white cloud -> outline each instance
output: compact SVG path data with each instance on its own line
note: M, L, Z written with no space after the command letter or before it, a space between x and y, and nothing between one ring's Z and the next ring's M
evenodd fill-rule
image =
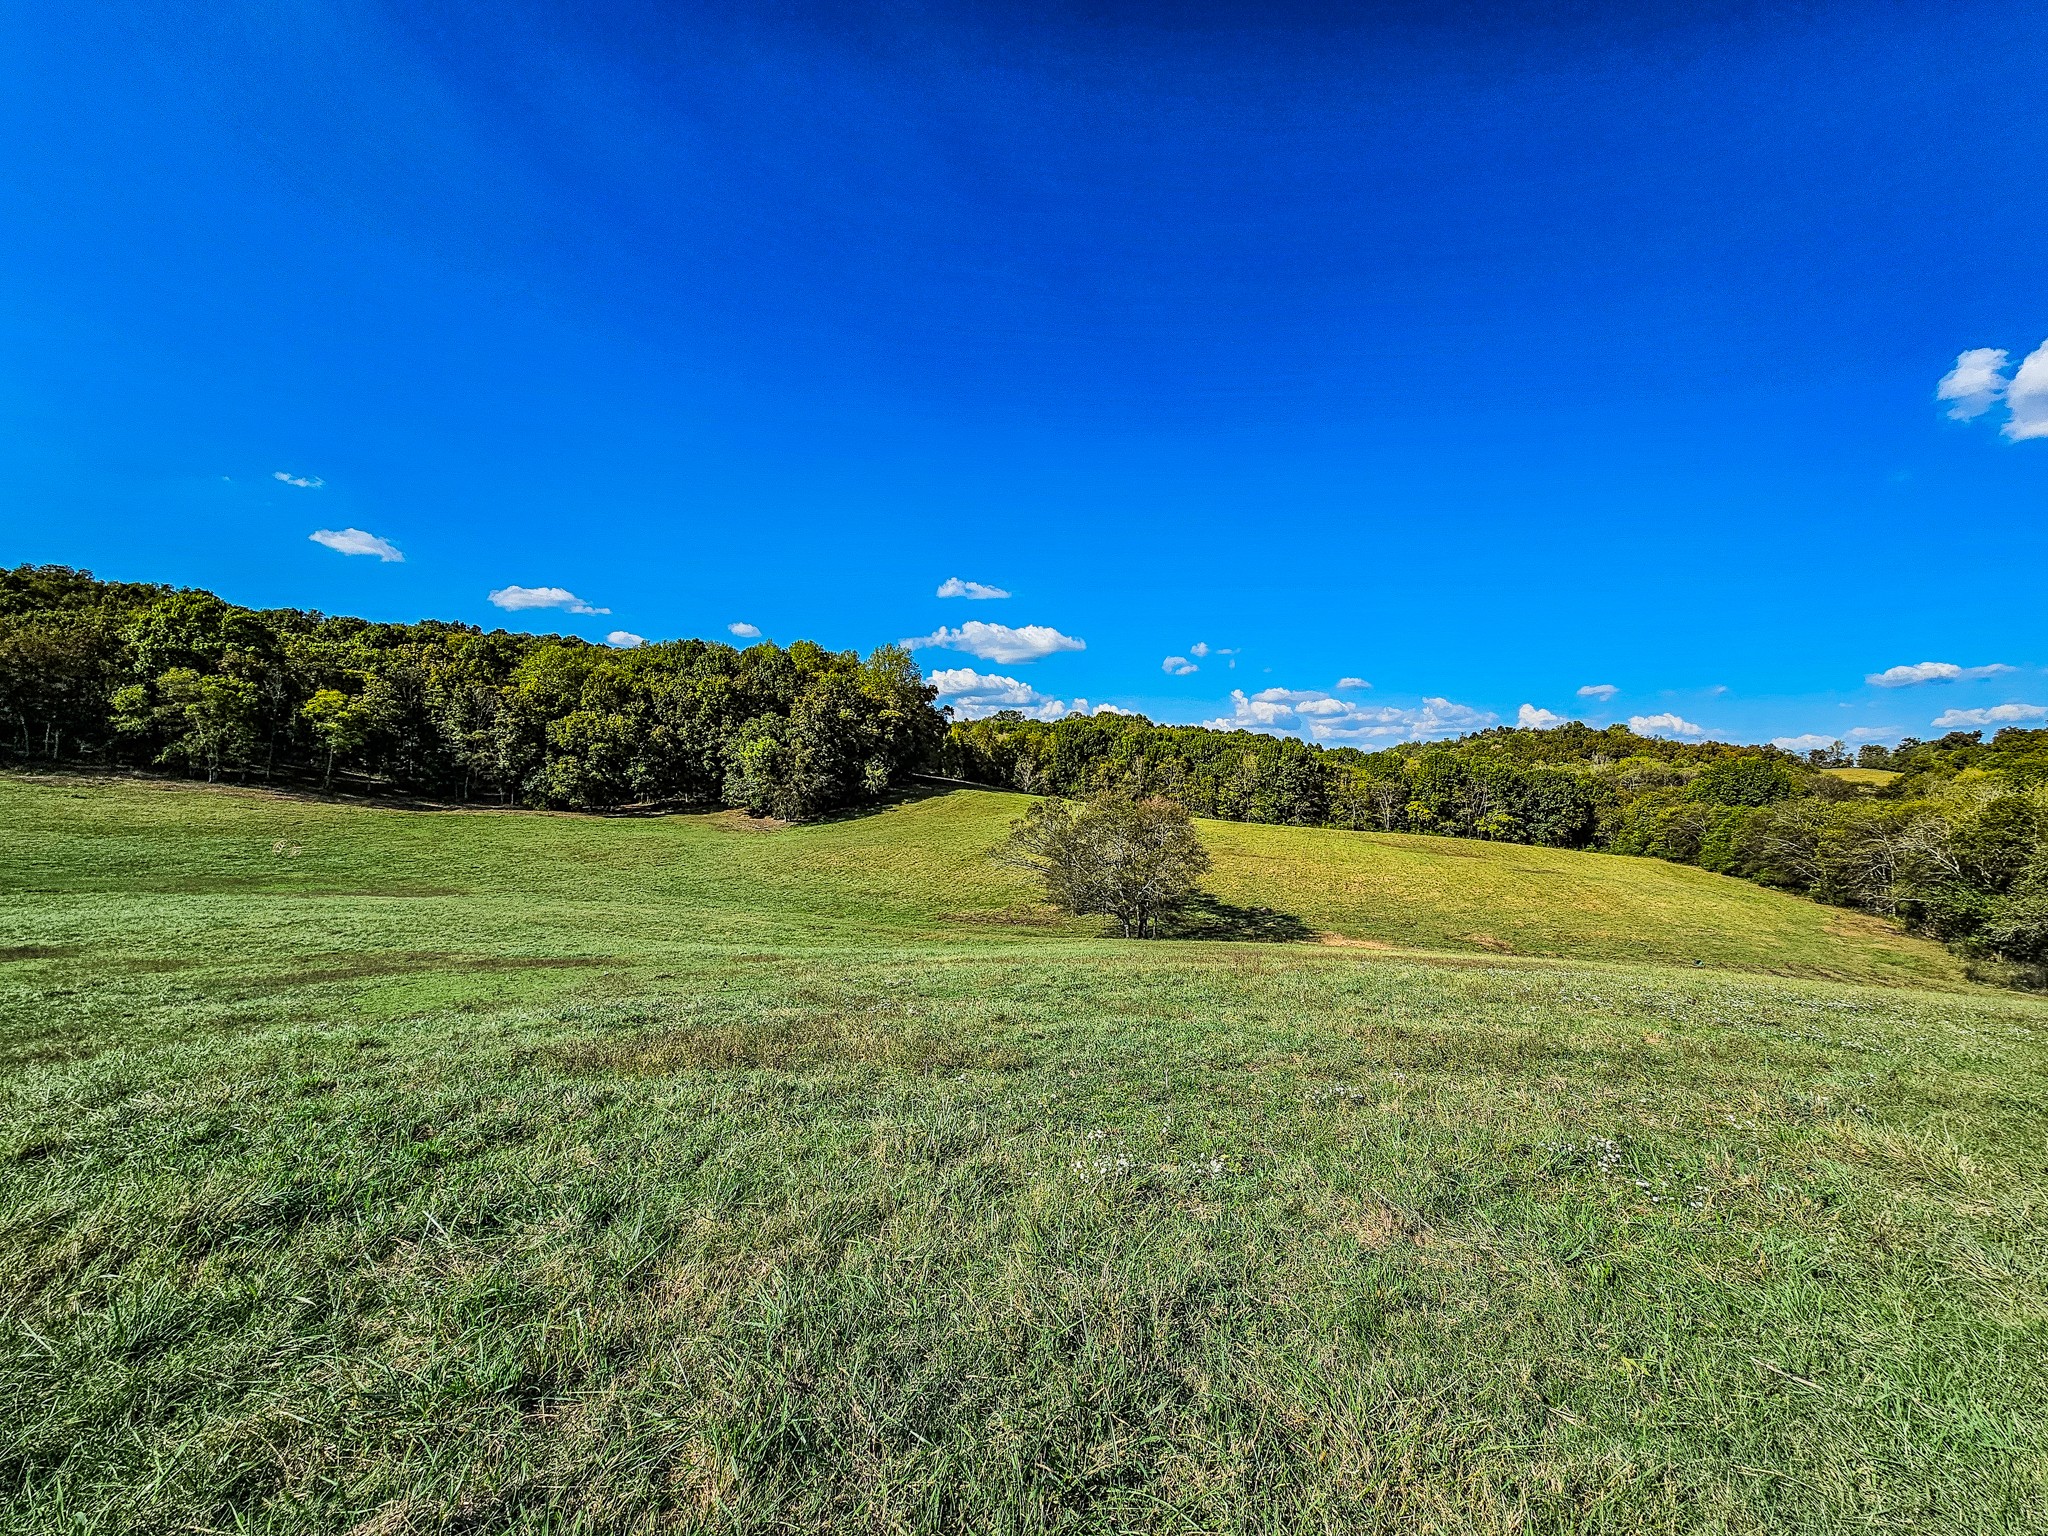
M324 485L324 480L317 476L297 476L285 471L278 471L273 474L274 480L299 488L318 488Z
M1206 658L1210 653L1210 649L1206 642L1196 642L1190 649L1190 654L1197 658Z
M1195 673L1199 670L1197 664L1187 658L1178 656L1167 656L1162 663L1162 670L1172 676L1183 676Z
M1088 712L1094 715L1109 715L1135 717L1138 712L1129 710L1107 703L1102 703L1094 706ZM1086 700L1076 700L1077 707L1086 704Z
M2048 340L2023 359L2009 380L2004 373L2010 356L2004 349L1986 347L1969 349L1959 354L1954 367L1937 385L1937 399L1953 402L1947 414L1953 419L1966 422L1982 415L2002 398L2009 411L2000 433L2011 442L2048 438Z
M2048 340L2022 361L2006 392L2010 418L2000 431L2007 439L2013 441L2048 438Z
M1069 711L1065 702L1040 692L1016 678L998 674L981 674L970 668L939 669L927 675L942 700L951 702L957 716L966 719L981 718L1008 709L1019 711L1034 719L1059 720ZM1085 700L1076 702L1085 708Z
M1496 723L1496 715L1438 697L1424 697L1420 708L1365 707L1318 690L1293 690L1275 687L1248 694L1242 690L1232 690L1233 714L1204 722L1210 728L1305 734L1318 741L1369 741L1429 738L1466 732Z
M1008 590L978 582L964 580L956 576L947 578L937 589L936 594L939 598L964 598L974 600L1006 599L1012 595Z
M557 587L540 587L534 588L513 585L492 591L488 595L490 602L508 612L539 609L556 609L583 615L608 614L610 609L591 605L567 590Z
M645 637L623 630L615 630L606 636L606 644L615 648L627 649L640 647L646 643Z
M907 649L938 648L957 650L985 659L1003 663L1029 662L1058 652L1085 650L1085 642L1045 626L1031 625L1015 627L970 620L955 628L942 627L931 634L900 641Z
M729 633L738 638L752 639L761 637L762 632L758 626L748 622L741 621L728 624L727 628Z
M1360 677L1352 676L1346 676L1338 680L1336 687L1341 690L1349 690L1370 689L1372 686L1370 682Z
M1853 727L1845 733L1847 738L1853 740L1869 740L1902 735L1902 727Z
M1609 701L1620 691L1616 685L1605 683L1580 686L1577 690L1578 697L1598 700L1603 703Z
M1789 752L1804 753L1832 746L1837 738L1818 733L1808 733L1795 736L1773 738L1770 744Z
M2048 706L2016 703L2008 703L1981 709L1951 709L1934 719L1931 725L1941 729L1981 728L1997 725L2011 725L2048 720Z
M403 554L387 540L357 528L346 528L341 530L320 529L309 535L310 540L345 555L370 555L386 562L403 562Z
M1661 734L1687 736L1699 736L1706 733L1702 726L1684 719L1675 713L1666 712L1652 715L1638 715L1629 717L1627 723L1630 730L1641 735Z
M1896 665L1881 672L1866 675L1866 682L1877 687L1894 688L1941 682L1965 681L1986 678L2016 670L2009 665L1995 663L1967 668L1951 662L1924 661L1920 663Z
M1567 723L1568 717L1538 707L1530 703L1524 703L1519 707L1517 723L1520 728L1540 730L1553 728Z
M1966 350L1959 354L1951 371L1940 380L1936 394L1938 400L1954 402L1947 413L1953 420L1968 421L1984 413L2006 392L2007 382L2003 374L2009 355L2005 350L1985 347Z

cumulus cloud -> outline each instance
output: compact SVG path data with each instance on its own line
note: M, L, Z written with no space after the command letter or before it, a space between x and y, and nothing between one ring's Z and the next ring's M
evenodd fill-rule
M299 488L318 488L324 485L324 480L317 476L297 476L285 471L278 471L273 474L274 480Z
M2006 438L2013 441L2048 438L2048 340L2022 361L2007 390L2006 396L2010 418L2001 430Z
M951 703L957 716L967 719L981 718L1005 710L1017 710L1034 719L1057 720L1069 711L1065 702L1042 693L1016 678L998 674L982 674L971 668L939 669L928 674L928 680L937 690L940 698ZM1085 708L1086 701L1076 701Z
M1425 697L1418 708L1366 707L1318 690L1294 690L1276 687L1249 694L1240 689L1232 692L1232 715L1202 722L1211 728L1252 730L1275 734L1304 734L1318 741L1373 741L1432 738L1475 730L1496 723L1498 716L1438 697Z
M515 611L542 609L559 609L573 614L588 615L608 614L610 609L591 605L562 587L528 587L512 585L505 588L491 591L488 595L489 601L504 610Z
M1577 696L1598 701L1602 703L1609 701L1620 691L1616 685L1605 683L1580 686L1577 690Z
M1966 350L1959 354L1953 369L1939 381L1936 393L1937 400L1953 402L1947 414L1957 421L1971 420L1989 410L2006 391L2008 384L2003 372L2010 356L2006 350L1986 347Z
M1986 708L1948 710L1933 720L1933 727L1947 730L2023 724L2048 720L2048 706L2017 703L2008 703Z
M1949 662L1924 661L1920 663L1898 665L1866 676L1866 682L1877 687L1894 688L1920 685L1930 683L1976 680L2014 671L2013 666L1997 663L1968 667Z
M645 637L623 630L616 630L606 635L606 644L615 648L625 649L636 648L646 643Z
M728 624L727 628L729 633L738 638L752 639L761 637L762 632L759 627L749 622L740 621Z
M1817 733L1807 733L1802 735L1773 738L1770 744L1786 751L1804 753L1832 746L1837 738Z
M970 620L957 627L943 627L926 636L903 639L900 643L907 649L934 648L957 650L985 659L1005 664L1032 661L1054 653L1085 650L1085 642L1046 626L1032 625L1016 627Z
M939 598L963 598L975 600L1007 599L1013 595L1007 590L979 582L964 580L956 576L947 578L937 589L936 594Z
M1168 675L1183 676L1195 673L1200 669L1196 663L1185 657L1177 656L1169 656L1163 659L1162 668Z
M1210 648L1206 642L1196 642L1190 649L1190 654L1197 658L1206 658L1210 653Z
M1368 689L1372 687L1369 681L1360 677L1352 676L1346 676L1338 680L1336 687L1341 690L1351 690Z
M1976 419L2003 399L2008 414L2000 433L2010 441L2048 438L2048 340L2023 359L2009 379L2005 372L2010 356L2005 349L1985 347L1969 349L1959 354L1954 367L1937 384L1936 399L1951 402L1947 415L1960 422Z
M1652 715L1638 715L1629 717L1627 723L1630 730L1640 735L1658 734L1688 736L1700 736L1705 734L1704 727L1684 719L1675 713L1666 712Z
M309 535L310 540L345 555L373 556L384 562L403 562L403 554L386 539L356 528L346 528L341 530L319 529Z
M1517 722L1519 727L1525 729L1551 729L1567 722L1568 717L1538 707L1530 703L1524 703L1519 708Z

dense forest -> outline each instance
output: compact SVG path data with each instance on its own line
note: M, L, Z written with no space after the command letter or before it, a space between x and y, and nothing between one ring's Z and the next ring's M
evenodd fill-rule
M2048 730L2004 729L1987 743L1977 731L1860 749L1853 760L1839 745L1800 757L1774 748L1668 740L1574 722L1545 731L1502 727L1442 743L1406 743L1377 752L1318 747L1294 738L1150 723L1141 717L1105 714L1044 723L1010 713L952 725L942 754L943 772L959 779L1069 797L1115 789L1174 798L1199 815L1251 821L1429 833L1653 856L1743 877L1889 917L1950 943L2004 979L2048 982Z
M736 648L695 640L617 650L562 636L518 634L447 623L381 624L290 609L251 611L200 591L98 581L68 568L26 566L0 572L0 748L17 761L81 761L169 768L213 779L381 786L440 797L592 810L641 803L724 804L798 820L874 800L934 757L946 726L908 653L886 646L865 660L806 642Z
M200 591L102 581L59 566L0 570L0 754L9 759L168 768L212 779L388 788L445 798L585 809L641 804L726 805L798 820L873 801L924 768L976 783L1075 798L1111 791L1170 798L1197 815L1239 820L1425 833L1664 857L1902 920L2017 979L2048 980L2048 730L2011 729L1861 748L1853 762L1839 747L1799 757L1773 748L1668 740L1574 722L1544 731L1509 728L1371 752L1105 713L1042 723L1010 712L950 725L908 653L883 646L866 659L803 642L744 649L694 639L618 651L570 637L520 634L449 623L383 624L296 610L247 610Z

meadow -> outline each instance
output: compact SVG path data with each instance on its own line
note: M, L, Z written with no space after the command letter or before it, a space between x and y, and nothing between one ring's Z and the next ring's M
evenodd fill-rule
M1947 952L1869 919L1666 862L1469 841L1202 822L1217 865L1190 937L1137 945L1048 912L989 854L1022 801L992 792L934 794L840 821L787 828L733 814L638 818L395 809L150 780L0 776L0 1531L309 1531L2022 1531L2048 1520L2048 1001L1970 985Z

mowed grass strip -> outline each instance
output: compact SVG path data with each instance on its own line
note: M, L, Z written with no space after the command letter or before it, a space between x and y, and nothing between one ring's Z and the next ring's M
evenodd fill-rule
M2048 1035L2040 999L1640 965L1420 958L1312 944L1120 943L1013 917L1021 896L980 854L1014 799L945 796L853 823L770 833L717 821L415 815L156 786L0 781L20 832L0 860L0 1024L15 1061L0 1078L0 1529L129 1530L2027 1530L2048 1497Z

